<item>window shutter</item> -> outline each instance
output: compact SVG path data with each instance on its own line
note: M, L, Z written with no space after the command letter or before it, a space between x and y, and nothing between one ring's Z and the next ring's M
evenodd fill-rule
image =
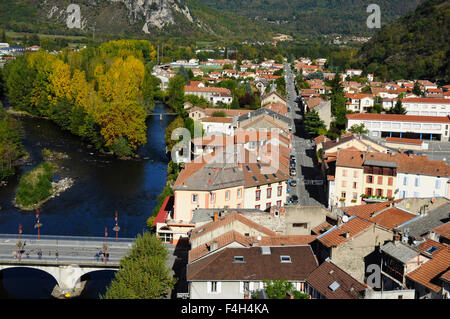
M221 282L217 282L217 292L218 294L221 293Z
M250 282L249 285L249 290L252 291L254 290L254 282Z
M244 284L241 280L239 283L239 291L242 295L244 292Z

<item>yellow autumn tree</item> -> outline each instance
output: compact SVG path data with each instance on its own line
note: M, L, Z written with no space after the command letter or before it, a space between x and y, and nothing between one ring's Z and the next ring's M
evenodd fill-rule
M72 99L71 92L71 74L69 65L60 60L55 60L52 64L52 72L49 76L49 82L51 89L48 98L51 105L55 105L59 100L65 99L70 100Z
M105 102L98 106L94 115L94 119L101 127L100 131L105 141L105 145L109 147L121 136L126 138L130 146L135 150L138 146L146 143L146 127L145 120L146 118L144 109L135 101L127 100L121 101L115 100L111 102Z

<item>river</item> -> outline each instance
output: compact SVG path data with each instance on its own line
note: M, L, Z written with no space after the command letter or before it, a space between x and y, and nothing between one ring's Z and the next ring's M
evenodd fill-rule
M12 203L21 175L43 161L41 152L44 148L68 154L69 159L60 161L62 169L56 178L67 177L74 179L74 185L59 196L44 204L40 209L41 234L51 235L104 236L105 226L108 230L108 236L114 237L115 211L118 211L119 237L134 237L145 229L146 222L157 203L156 199L163 189L166 181L168 158L165 153L165 129L174 117L165 115L161 121L159 115L147 118L147 144L138 149L140 160L119 160L107 155L90 150L78 137L60 129L51 121L26 117L19 117L25 132L23 143L32 158L30 162L18 168L18 173L10 179L7 186L0 188L0 233L16 234L21 223L24 234L36 234L35 223L35 212L24 212L15 208ZM15 268L2 271L0 278L0 298L52 298L50 294L56 282L50 275L38 270ZM103 293L115 274L111 270L91 273L85 291L79 298L98 298L99 293ZM157 104L154 113L165 113L165 105Z

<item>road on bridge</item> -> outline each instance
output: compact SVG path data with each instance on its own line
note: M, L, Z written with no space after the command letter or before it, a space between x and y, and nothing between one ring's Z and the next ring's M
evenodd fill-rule
M39 241L35 235L21 235L20 240L23 245L21 249L21 262L34 264L38 263L45 264L104 264L104 252L105 238L97 237L79 237L49 236L40 236ZM106 251L108 255L107 264L118 266L121 258L127 254L133 245L134 239L130 239L120 238L117 243L115 238L108 237L106 243ZM0 236L0 262L5 263L14 263L18 262L19 256L19 248L17 244L19 240L18 235L12 235L4 234Z

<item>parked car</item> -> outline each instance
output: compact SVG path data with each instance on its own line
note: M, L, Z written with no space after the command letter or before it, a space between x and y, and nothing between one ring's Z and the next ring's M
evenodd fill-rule
M289 185L292 187L296 187L297 183L298 182L294 179L292 180L290 180Z
M292 195L290 199L292 204L295 205L299 204L298 203L298 196L296 195Z
M290 174L292 176L296 176L296 169L292 168L291 167Z

